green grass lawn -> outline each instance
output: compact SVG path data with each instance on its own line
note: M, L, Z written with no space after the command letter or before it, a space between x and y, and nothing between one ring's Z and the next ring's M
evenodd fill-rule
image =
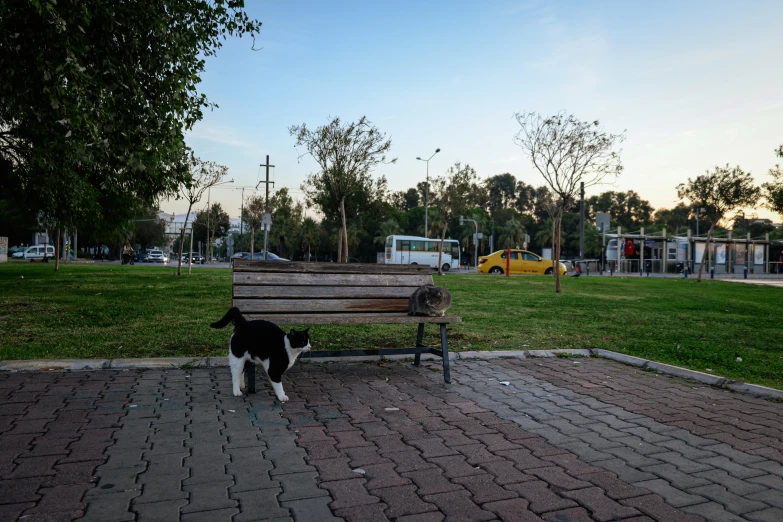
M460 350L603 348L755 383L783 388L783 289L706 280L698 285L694 279L563 278L563 294L556 295L551 277L506 277L451 275L435 278L435 282L450 289L454 298L450 314L462 315L464 323L450 326L450 348ZM226 269L196 268L191 276L175 276L176 267L65 265L55 274L52 265L9 263L0 265L0 359L156 357L224 355L231 329L212 330L209 323L222 317L231 304L231 271ZM416 327L397 325L362 325L348 327L314 326L311 331L316 349L414 346ZM437 326L428 326L426 342L437 343Z

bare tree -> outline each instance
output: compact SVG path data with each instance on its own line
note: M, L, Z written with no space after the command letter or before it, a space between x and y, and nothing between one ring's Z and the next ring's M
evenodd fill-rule
M188 180L180 186L179 195L188 202L188 210L186 214L185 221L181 232L177 273L177 275L181 275L182 257L184 250L184 240L189 216L193 206L201 200L204 192L221 181L225 176L228 170L226 166L220 165L216 163L202 160L192 155L189 161L189 172L190 176Z
M597 121L582 121L564 111L546 118L535 112L525 112L514 115L521 128L513 140L530 156L534 167L538 170L553 193L553 204L546 206L553 223L552 245L556 292L561 293L560 271L559 266L561 225L563 214L571 208L577 200L580 184L584 183L585 188L604 183L606 179L617 177L623 169L619 151L614 149L625 140L625 134L612 134L604 132Z
M326 125L313 129L308 128L305 124L289 127L289 133L296 138L296 146L304 146L307 151L299 157L310 154L322 170L318 173L310 176L302 187L310 201L316 201L325 191L329 193L333 204L338 207L341 220L341 262L348 262L348 232L345 205L346 199L352 192L369 191L371 185L370 172L372 168L381 163L395 163L397 158L387 161L386 154L390 148L392 142L364 117L357 122L343 125L339 118L334 118Z
M705 209L706 214L712 222L708 232L705 253L709 252L713 231L716 225L730 213L737 211L743 208L755 206L761 190L754 185L751 173L745 172L738 166L731 168L728 164L724 167L716 166L713 172L708 171L704 174L677 186L677 194L679 199L688 201L690 205ZM704 264L703 257L699 267L697 281L701 282Z
M472 197L477 191L477 173L470 165L457 162L454 166L450 167L445 176L435 178L432 182L435 191L429 193L433 203L440 210L441 239L438 260L438 274L442 276L442 256L449 219L464 212L473 201Z

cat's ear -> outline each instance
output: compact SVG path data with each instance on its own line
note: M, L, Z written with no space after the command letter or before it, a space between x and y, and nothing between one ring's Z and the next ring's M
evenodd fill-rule
M291 329L288 335L290 336L288 337L293 337L295 334L295 330L293 329Z

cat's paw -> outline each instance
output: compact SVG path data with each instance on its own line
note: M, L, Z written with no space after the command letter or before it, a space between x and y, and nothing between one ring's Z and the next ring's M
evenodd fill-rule
M286 395L281 396L283 397L279 397L277 398L281 401L279 402L285 402L289 400L289 397Z
M242 397L243 395L241 391L236 391L232 394L236 397Z

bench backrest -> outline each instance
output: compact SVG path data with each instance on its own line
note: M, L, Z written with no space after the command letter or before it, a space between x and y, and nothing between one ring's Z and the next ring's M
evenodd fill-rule
M233 303L247 318L260 319L267 317L279 323L297 323L297 316L307 316L307 323L328 322L351 322L351 318L385 315L407 315L409 297L416 288L433 282L430 266L410 265L356 264L235 260L233 267Z

